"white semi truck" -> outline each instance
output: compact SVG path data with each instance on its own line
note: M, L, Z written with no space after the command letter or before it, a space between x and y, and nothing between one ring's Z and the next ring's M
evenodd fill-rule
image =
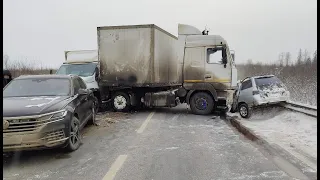
M65 61L60 67L57 71L56 74L64 74L66 75L71 74L80 76L83 79L87 86L87 88L92 90L97 99L99 103L97 107L99 107L99 106L101 102L100 93L98 84L99 78L99 70L98 55L98 51L96 50L76 50L74 51L65 51Z
M231 54L227 42L219 35L210 35L205 31L202 32L193 26L180 24L178 28L178 38L153 24L149 25L109 26L97 28L98 44L98 57L100 65L99 81L99 88L102 100L111 102L113 108L117 111L127 111L133 107L173 107L181 103L186 103L190 106L193 113L202 115L209 114L217 109L227 110L227 98L232 94L237 82L237 71L234 60L234 54Z

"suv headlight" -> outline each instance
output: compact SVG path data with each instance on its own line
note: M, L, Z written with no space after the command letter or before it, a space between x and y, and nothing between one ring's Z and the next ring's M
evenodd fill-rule
M63 110L63 111L58 112L52 115L51 119L60 118L65 117L67 114L67 110Z
M57 111L52 113L50 113L39 118L37 119L40 121L44 121L48 120L48 121L62 118L66 116L67 114L67 110L64 109L64 110Z

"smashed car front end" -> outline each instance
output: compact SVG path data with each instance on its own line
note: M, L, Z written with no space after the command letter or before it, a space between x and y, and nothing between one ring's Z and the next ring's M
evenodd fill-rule
M43 114L42 115L18 117L3 117L3 151L6 152L13 151L30 150L48 148L52 148L58 146L64 145L69 136L68 132L70 119L72 118L72 113L66 110L61 110L55 112Z

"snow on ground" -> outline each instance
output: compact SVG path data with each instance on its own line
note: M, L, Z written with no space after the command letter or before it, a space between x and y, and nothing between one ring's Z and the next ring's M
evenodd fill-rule
M308 108L315 109L317 109L317 106L313 106L308 104L298 103L300 102L289 101L289 103L296 104L297 105L304 106Z
M313 169L316 170L317 166L316 160L317 158L317 119L300 113L277 109L277 108L261 110L252 115L251 119L246 119L240 118L241 123L253 131L267 140L270 144L274 143L283 148L296 157L307 164ZM238 117L241 116L237 113Z

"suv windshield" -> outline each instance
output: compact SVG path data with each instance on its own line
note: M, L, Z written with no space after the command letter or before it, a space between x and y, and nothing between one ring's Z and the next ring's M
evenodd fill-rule
M266 88L275 86L279 87L283 87L284 86L283 84L277 77L273 76L271 77L263 77L255 78L255 82L257 86L257 87L262 88Z
M11 81L11 82L3 91L3 97L19 97L38 96L66 96L70 94L70 80L66 79L40 78L36 79L36 78L31 79L20 79Z
M97 65L96 63L87 63L85 64L65 64L60 67L56 74L60 74L65 75L71 74L80 76L85 77L94 75L95 69Z

